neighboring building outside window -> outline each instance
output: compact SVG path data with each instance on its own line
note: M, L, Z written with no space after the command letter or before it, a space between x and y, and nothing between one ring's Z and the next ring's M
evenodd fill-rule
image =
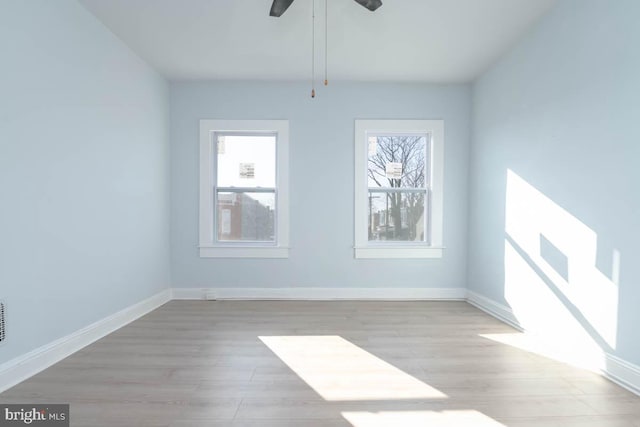
M201 257L253 257L276 258L288 257L289 244L288 183L288 121L278 120L200 120L200 240L199 245Z
M355 120L355 258L437 258L442 256L444 125L442 120Z

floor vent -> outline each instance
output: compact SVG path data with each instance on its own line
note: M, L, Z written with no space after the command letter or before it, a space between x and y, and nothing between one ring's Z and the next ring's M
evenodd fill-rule
M6 314L5 306L4 302L0 302L0 343L4 342L6 337L6 333L5 328L6 324L5 319L5 312Z

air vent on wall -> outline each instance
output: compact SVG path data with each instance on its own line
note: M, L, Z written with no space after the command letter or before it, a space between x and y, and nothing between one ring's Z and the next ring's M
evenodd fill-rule
M4 342L6 337L5 324L6 326L5 317L5 313L6 311L4 302L0 302L0 343Z

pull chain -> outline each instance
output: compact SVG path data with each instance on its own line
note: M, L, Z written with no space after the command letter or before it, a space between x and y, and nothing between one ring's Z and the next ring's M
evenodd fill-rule
M311 56L312 54L311 63L311 87L312 85L311 97L315 99L315 0L313 0L312 3L312 43Z
M324 85L327 86L328 84L328 1L330 0L325 0L325 62L325 72Z

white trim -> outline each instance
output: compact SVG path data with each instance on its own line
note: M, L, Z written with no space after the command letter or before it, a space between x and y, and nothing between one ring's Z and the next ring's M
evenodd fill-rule
M393 258L401 258L405 259L418 258L442 258L444 248L440 247L427 247L423 246L413 247L396 246L388 247L379 247L369 246L367 247L358 247L354 248L355 254L355 258L370 259Z
M259 246L251 247L244 246L238 247L233 247L227 246L223 247L217 246L207 246L203 247L200 247L200 257L211 258L289 258L289 248L285 247L268 246L260 247Z
M355 190L355 204L354 209L355 219L354 254L355 258L441 258L443 254L443 248L444 187L444 120L355 120L355 152L354 156ZM387 245L383 248L376 248L369 244L367 228L367 197L368 193L367 160L365 154L367 150L367 133L385 133L383 132L421 133L430 134L431 138L431 199L429 215L430 219L431 240L430 245L414 246L409 248L403 243L396 245Z
M213 288L205 289L206 299L213 300L237 299L246 300L410 300L464 300L466 293L465 288L331 288L298 287L294 288L230 288ZM203 289L184 289L174 288L174 292L179 290L182 295L194 295L196 299L202 299L200 296Z
M606 354L605 358L606 362L606 369L604 373L607 378L624 388L640 396L640 366L631 363L610 354Z
M288 120L209 120L200 120L200 170L199 225L199 257L228 258L287 258L289 254L289 126ZM232 248L228 246L218 246L214 244L214 215L213 196L214 176L212 131L225 132L239 131L258 132L277 132L276 153L276 190L277 194L276 209L276 245L267 247L253 246L249 243Z
M631 363L611 354L604 353L606 366L599 372L605 377L622 387L640 396L640 366ZM467 302L471 304L490 315L512 326L521 331L525 331L510 308L493 300L472 291L467 291Z
M467 302L479 309L521 331L524 330L514 313L510 308L491 299L472 291L468 290L466 298Z
M161 306L171 300L171 290L167 289L147 299L135 304L72 333L11 360L0 365L0 392L4 391L49 367L103 337Z
M432 164L431 171L431 185L432 189L431 196L431 246L438 247L444 245L443 234L444 202L444 163L445 159L444 154L444 120L429 120L431 135Z
M199 209L199 241L201 246L209 244L213 241L213 184L212 155L212 145L210 132L211 124L208 120L200 120L200 177L199 182L200 186Z

